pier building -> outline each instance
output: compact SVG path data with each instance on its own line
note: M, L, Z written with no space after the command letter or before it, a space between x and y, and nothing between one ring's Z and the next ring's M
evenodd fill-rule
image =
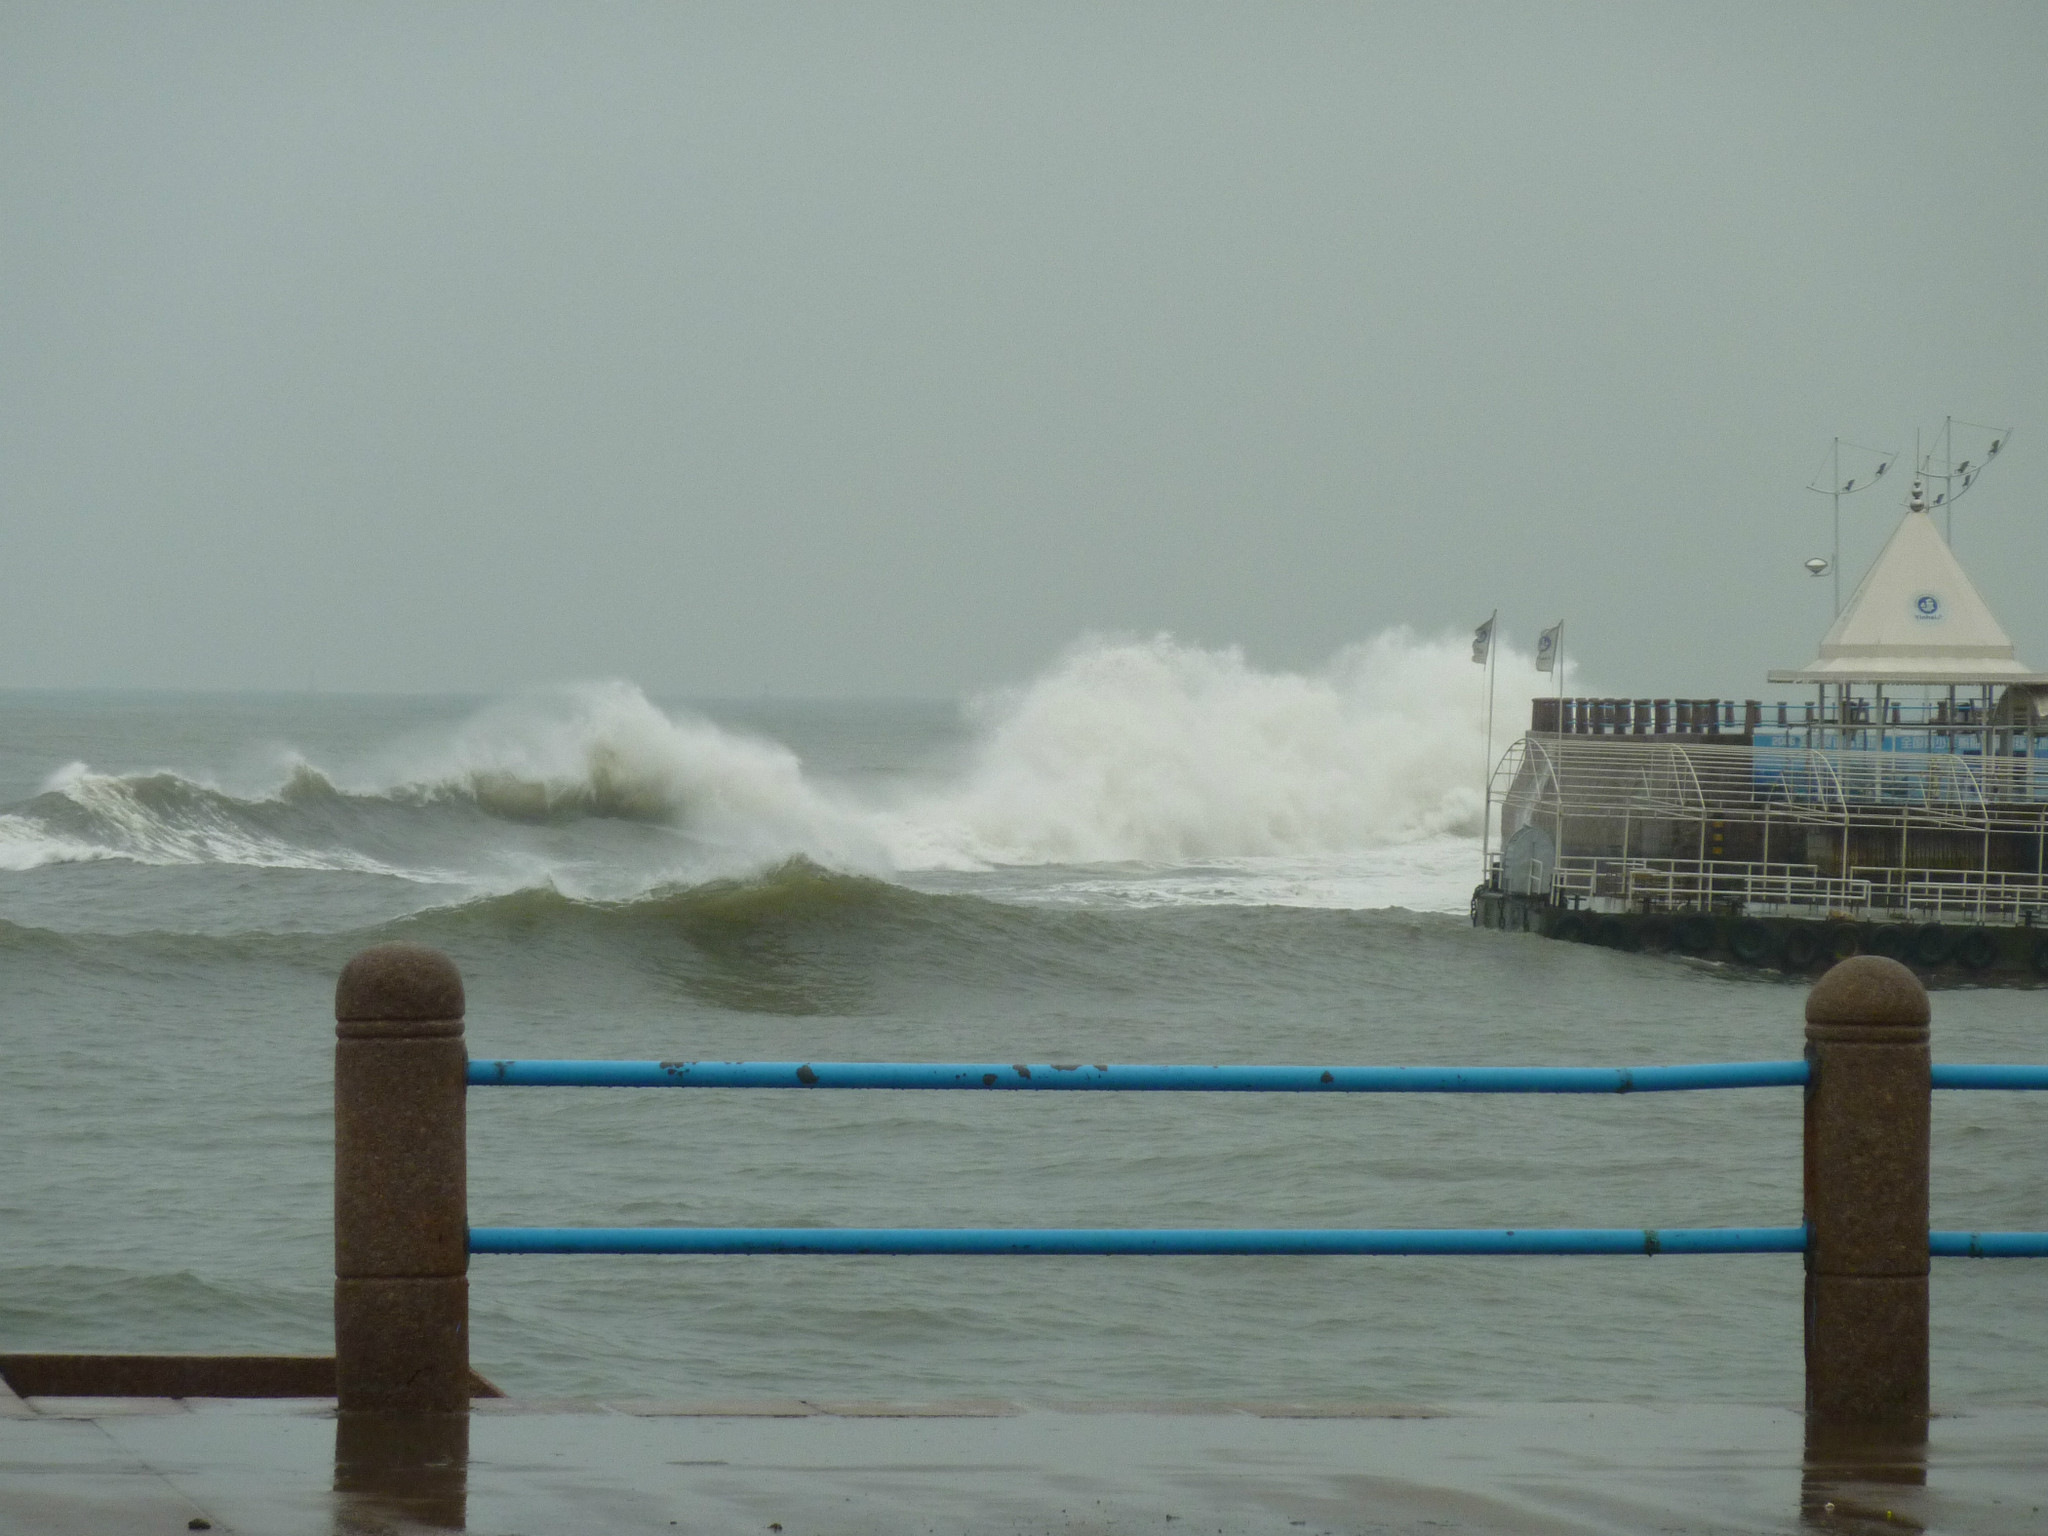
M1471 902L1474 924L1631 948L1669 949L1797 969L1864 951L1932 968L2048 978L2048 674L2029 669L1943 538L1917 489L1899 525L1806 666L1767 675L1800 691L1780 699L1547 698L1534 701L1529 731L1498 762L1489 791L1501 814L1499 851Z

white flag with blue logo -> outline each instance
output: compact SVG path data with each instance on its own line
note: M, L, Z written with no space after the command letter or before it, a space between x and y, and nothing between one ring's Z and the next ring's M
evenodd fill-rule
M1489 657L1493 636L1495 617L1490 617L1475 630L1472 646L1472 662L1485 665Z
M1559 650L1563 626L1561 622L1541 632L1538 638L1535 656L1536 671L1548 673L1553 670Z

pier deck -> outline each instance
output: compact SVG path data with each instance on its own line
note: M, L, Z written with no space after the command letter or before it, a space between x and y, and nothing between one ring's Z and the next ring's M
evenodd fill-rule
M2048 1503L2038 1472L2048 1406L1996 1407L1935 1420L1923 1467L1898 1465L1885 1482L1805 1456L1801 1415L1791 1407L1642 1404L1453 1404L1436 1407L1221 1404L1030 1409L994 1402L937 1405L480 1401L469 1419L467 1463L388 1474L361 1463L337 1472L333 1400L22 1399L0 1398L0 1528L11 1536L183 1532L202 1519L216 1532L333 1536L445 1529L524 1536L693 1532L873 1533L1374 1532L1761 1532L1915 1530L1992 1534L2039 1529Z

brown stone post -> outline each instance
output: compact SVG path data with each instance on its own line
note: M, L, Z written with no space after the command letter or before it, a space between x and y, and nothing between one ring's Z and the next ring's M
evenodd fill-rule
M464 1004L461 975L446 955L418 945L388 944L363 951L343 968L336 987L335 1168L335 1310L337 1389L340 1410L397 1413L466 1412L469 1405Z
M1805 1105L1805 1218L1809 1228L1805 1288L1806 1402L1810 1425L1905 1429L1924 1424L1928 1411L1930 1047L1928 994L1910 970L1891 959L1864 955L1836 965L1812 988L1806 1005L1806 1054L1811 1074Z

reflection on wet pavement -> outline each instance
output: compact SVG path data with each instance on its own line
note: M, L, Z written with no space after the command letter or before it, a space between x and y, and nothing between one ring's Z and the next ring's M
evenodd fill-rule
M203 1529L269 1536L677 1536L678 1532L784 1531L789 1536L1023 1536L1204 1529L1239 1536L1461 1531L1462 1536L1636 1536L1648 1532L1853 1536L1915 1530L1977 1536L2048 1530L2041 1466L2048 1443L2048 1406L2000 1405L1935 1418L1926 1435L1813 1435L1792 1406L1689 1404L1074 1404L592 1401L478 1400L469 1416L337 1418L332 1399L34 1399L0 1402L0 1531L7 1536L90 1536Z
M1850 1536L1866 1532L1919 1532L1927 1529L1927 1425L1923 1422L1894 1425L1832 1424L1808 1419L1801 1485L1800 1516L1804 1528Z
M460 1531L466 1528L470 1420L467 1414L410 1415L354 1412L336 1414L334 1444L335 1536L381 1536L413 1529Z

